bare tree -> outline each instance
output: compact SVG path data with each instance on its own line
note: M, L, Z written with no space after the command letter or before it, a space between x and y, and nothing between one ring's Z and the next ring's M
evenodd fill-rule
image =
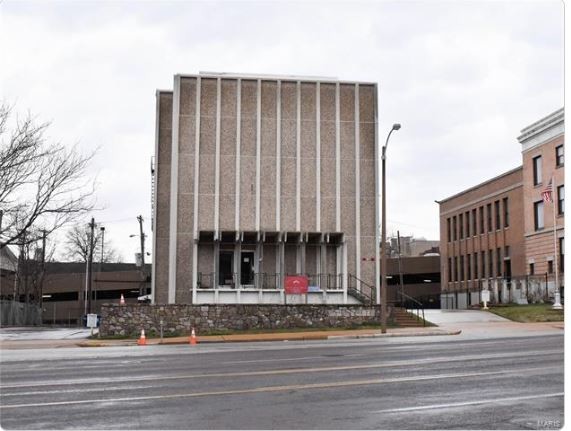
M12 118L12 108L6 105L0 105L0 248L13 244L23 245L38 241L38 236L33 234L34 229L40 229L48 234L89 211L94 208L94 181L86 176L86 169L93 155L84 156L74 147L70 149L59 143L49 142L46 133L49 123L36 124L35 120L29 115L23 120ZM8 127L12 121L14 126Z
M85 227L78 226L74 226L67 231L66 236L66 251L65 256L68 260L86 262L89 256L90 238L91 234L86 224ZM103 263L117 262L121 262L122 258L110 241L106 239L104 245L102 242L102 237L100 229L94 229L94 244L93 259L95 263L101 261L101 247L103 246Z

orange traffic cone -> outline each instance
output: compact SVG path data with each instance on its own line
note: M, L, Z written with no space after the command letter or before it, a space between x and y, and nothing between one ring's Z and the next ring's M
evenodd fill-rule
M121 294L120 301L120 305L125 305L125 301L124 296L125 295Z
M144 328L143 330L142 328L140 337L137 342L138 345L146 345L146 338Z
M190 337L189 338L189 344L194 345L198 344L197 343L197 340L194 328L192 328Z

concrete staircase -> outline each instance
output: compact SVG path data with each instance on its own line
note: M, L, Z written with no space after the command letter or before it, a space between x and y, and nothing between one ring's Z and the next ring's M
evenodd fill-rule
M418 319L416 315L408 312L405 308L399 307L394 307L393 323L400 327L422 327L423 323L422 319Z

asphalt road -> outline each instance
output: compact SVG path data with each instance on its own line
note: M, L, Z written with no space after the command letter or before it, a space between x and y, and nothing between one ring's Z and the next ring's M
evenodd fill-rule
M3 429L554 429L563 426L563 334L531 337L466 339L451 337L431 337L303 342L92 348L2 351L0 383L0 419Z

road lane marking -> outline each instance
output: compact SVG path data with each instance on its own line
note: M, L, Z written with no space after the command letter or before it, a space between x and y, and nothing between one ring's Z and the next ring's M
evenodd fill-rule
M56 381L48 381L30 384L0 385L0 390L16 388L23 388L49 386L58 386L80 384L111 383L118 383L125 382L129 383L146 381L161 380L171 380L205 378L248 377L248 376L279 375L289 374L357 370L370 369L425 364L428 360L431 365L438 363L458 362L472 360L482 360L512 358L513 357L519 358L533 356L543 356L553 354L563 354L563 350L558 349L556 350L548 350L543 352L527 353L523 357L520 352L516 353L503 353L479 355L471 355L461 356L454 358L447 357L425 358L416 360L402 361L390 361L383 363L356 365L321 367L286 369L280 369L245 372L214 373L204 374L193 374L173 376L163 376L157 375L134 377L118 377L69 380L64 382ZM0 394L3 396L8 396L11 394Z
M565 393L562 392L556 393L536 395L512 397L501 398L481 400L453 403L427 405L423 406L400 408L381 410L376 411L373 413L395 413L416 411L437 409L475 405L489 404L501 402L516 401L520 401L541 398L563 397Z
M560 368L555 366L550 367L539 367L523 369L502 371L492 371L468 373L443 374L426 376L420 376L366 380L357 380L336 382L305 384L271 386L231 390L162 395L154 395L135 397L112 398L84 400L76 400L41 403L15 404L11 405L0 404L0 410L23 408L86 404L132 402L164 399L185 398L229 395L259 393L270 392L280 392L297 390L318 389L326 389L338 387L379 385L380 384L416 381L439 380L453 378L460 378L484 376L505 375L519 375L523 371L533 371L537 370L544 371L551 368Z
M330 358L337 359L340 357L350 357L363 356L366 354L339 354L334 357L326 355L310 356L290 358L263 359L249 360L231 361L221 362L221 364L229 364L252 363L278 362L291 361L296 361L312 359L323 359Z

